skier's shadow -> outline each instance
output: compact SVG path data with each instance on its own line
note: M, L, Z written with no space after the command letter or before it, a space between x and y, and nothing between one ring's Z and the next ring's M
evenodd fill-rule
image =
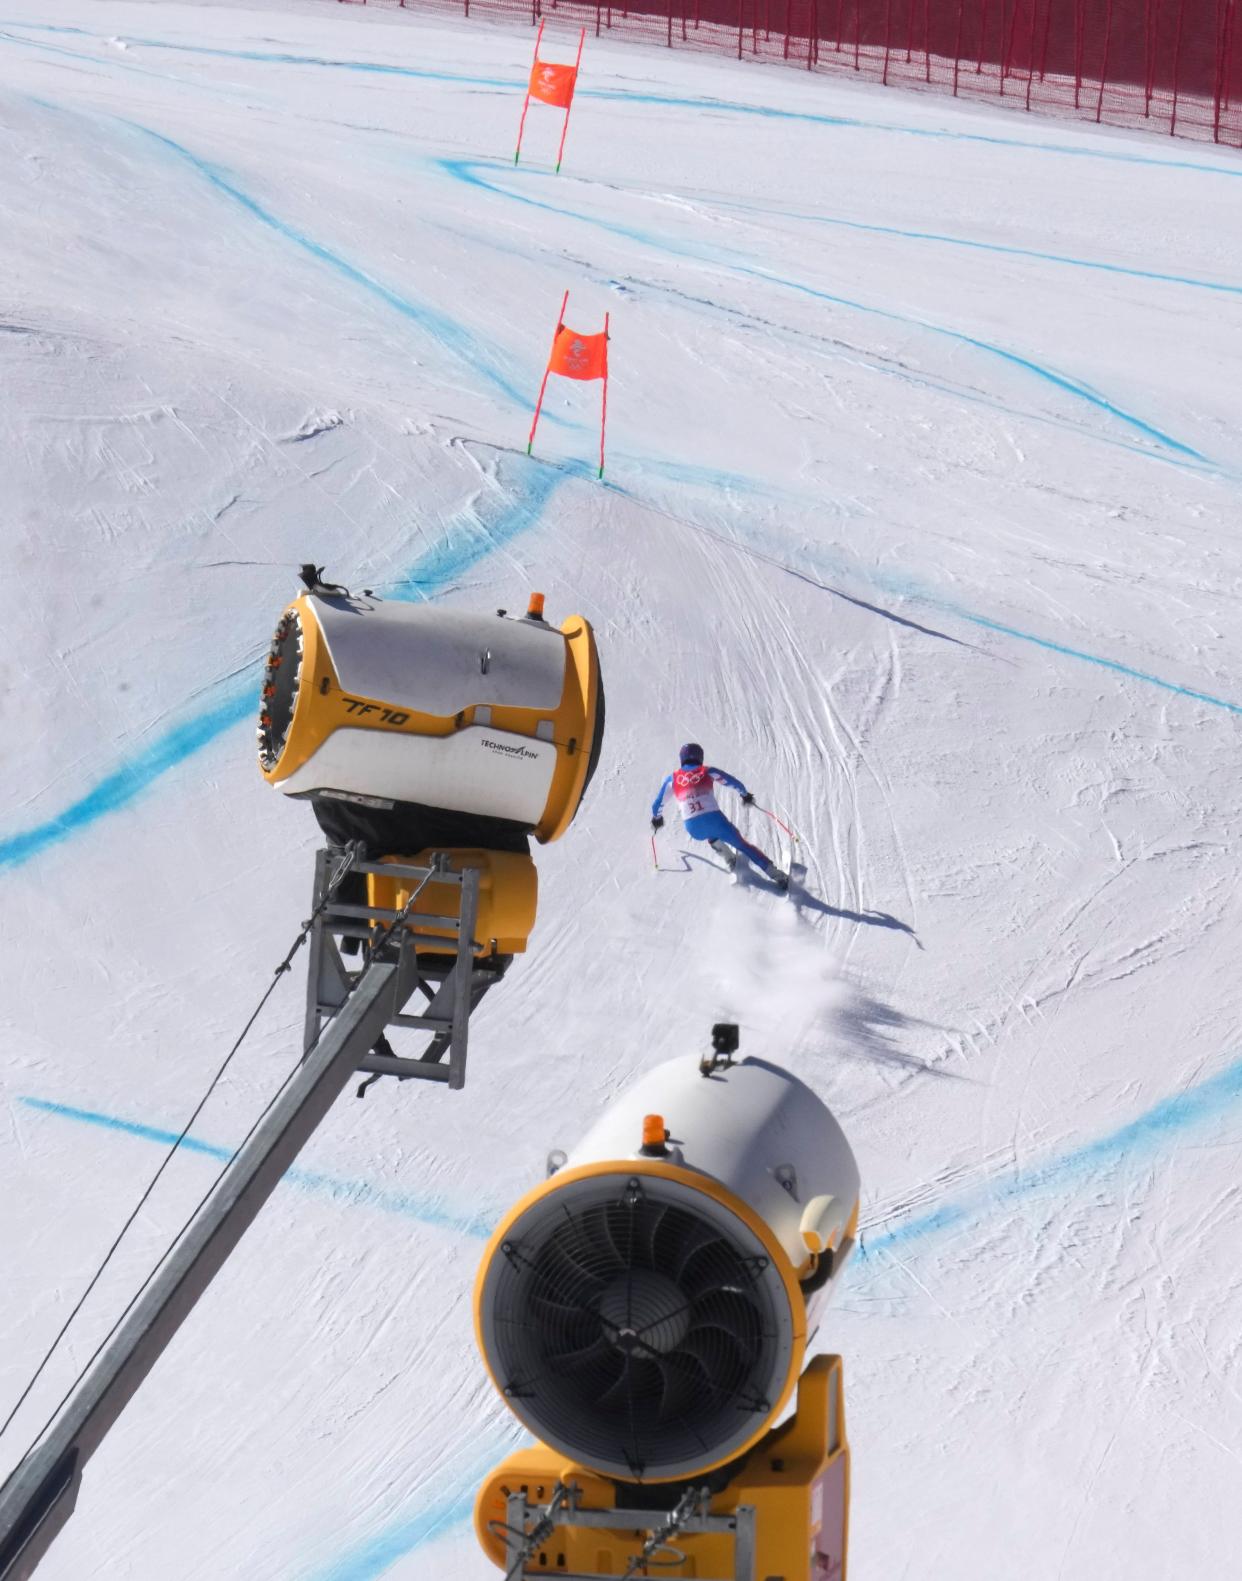
M861 912L833 906L810 892L806 887L804 880L795 880L790 898L797 909L825 915L839 920L901 932L912 939L921 951L923 947L913 926L890 914L873 910ZM690 862L696 862L727 875L730 870L722 864L693 852L679 851L681 868L662 866L660 871L683 874L691 873ZM773 880L751 868L742 882L745 887L783 896L786 892Z
M859 912L833 906L813 895L803 887L793 899L799 908L862 925L867 925L900 932L911 938L921 951L923 947L913 926L890 914L875 910Z

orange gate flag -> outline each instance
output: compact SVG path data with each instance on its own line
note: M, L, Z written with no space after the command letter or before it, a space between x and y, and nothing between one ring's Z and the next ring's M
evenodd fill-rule
M549 106L570 109L576 78L576 67L565 64L542 62L536 59L531 71L528 94Z
M604 331L586 336L571 329L563 322L569 294L565 291L547 364L538 396L526 453L531 454L549 376L554 373L564 377L584 381L603 380L601 419L599 478L604 474L606 417L607 413L609 314L605 314Z
M581 335L562 324L557 331L549 361L549 370L564 377L585 380L607 378L607 331L592 335Z
M555 170L560 171L573 96L580 64L585 36L585 28L581 29L576 61L573 65L542 61L539 56L539 48L545 23L541 20L535 46L534 58L522 111L514 163L519 163L526 116L531 98L556 108L563 108L565 113Z

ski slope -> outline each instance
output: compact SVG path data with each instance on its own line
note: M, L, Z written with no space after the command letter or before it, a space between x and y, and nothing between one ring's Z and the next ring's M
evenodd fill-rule
M1221 152L589 38L562 175L550 174L559 117L533 105L522 167L511 162L532 33L318 0L5 0L0 9L0 505L4 574L0 811L0 1416L8 1410L308 914L314 820L264 787L253 761L257 662L302 560L390 596L513 609L532 587L597 624L608 689L608 732L598 777L569 836L539 853L541 912L531 949L478 1014L465 1093L384 1084L341 1102L88 1469L77 1512L39 1573L50 1581L484 1581L468 1518L477 1481L518 1438L473 1349L470 1288L486 1228L639 1070L703 1045L711 1020L740 1018L745 1050L789 1061L835 1108L863 1168L865 1242L818 1342L845 1355L853 1465L852 1581L1165 1581L1230 1575L1241 1547L1242 905L1240 890L1242 162ZM303 979L285 982L0 1452L6 1472L297 1054ZM695 738L801 832L810 876L799 906L728 882L670 826L652 870L647 807L681 740ZM598 386L551 385L535 459L523 455L531 409L563 290L575 329L612 323L608 475L593 478ZM546 54L568 60L575 38L549 24Z

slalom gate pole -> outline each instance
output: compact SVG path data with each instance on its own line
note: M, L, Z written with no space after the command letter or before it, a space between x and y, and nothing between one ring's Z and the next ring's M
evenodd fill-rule
M546 388L551 369L551 352L550 352L540 388L527 447L528 457L532 452L533 444ZM565 290L552 345L554 351L557 338L563 325L569 292Z
M529 81L523 105L520 121L518 138L514 161L515 166L519 163L520 152L524 129L530 98ZM532 67L532 74L539 57L539 45L542 37L545 21L541 18L534 51L534 63Z
M605 344L605 362L603 382L601 420L600 459L598 477L602 479L604 473L608 378L607 348L609 325L609 314L606 312L604 324Z
M573 94L571 93L570 102L566 107L566 112L558 152L555 173L559 173L561 166L569 121L572 106ZM580 38L574 70L574 91L576 91L576 82L582 54L585 37L585 28L581 29Z

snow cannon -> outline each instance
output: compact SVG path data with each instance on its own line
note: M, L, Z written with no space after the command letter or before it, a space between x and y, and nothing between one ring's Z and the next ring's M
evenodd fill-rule
M575 614L556 629L544 617L544 594L534 592L522 617L391 601L324 581L323 569L308 563L300 571L305 590L282 611L264 666L258 725L258 755L262 774L282 794L309 802L327 842L315 857L304 1046L307 1055L360 987L370 962L386 961L398 967L386 1026L419 1033L426 1043L417 1059L394 1047L385 1031L357 1067L370 1078L358 1091L384 1076L464 1084L469 1020L481 1000L525 949L536 918L538 884L528 840L556 841L574 820L598 761L604 729L604 691L591 623Z
M720 1024L706 1058L678 1059L653 1069L613 1102L572 1152L551 1154L548 1177L505 1216L485 1251L475 1290L476 1332L488 1371L512 1412L540 1442L509 1457L488 1479L475 1505L478 1536L489 1557L509 1575L624 1576L677 1553L693 1564L682 1573L716 1577L780 1575L785 1581L844 1576L848 1468L840 1357L806 1358L819 1315L856 1243L860 1175L847 1139L828 1108L805 1083L775 1064L751 1057L736 1062L737 1027ZM781 1422L796 1387L797 1410Z
M362 839L372 857L444 846L525 852L528 834L545 843L559 838L572 822L597 763L603 732L603 693L594 634L586 619L573 615L557 630L543 619L543 594L535 594L522 618L384 600L322 582L320 569L309 565L301 572L308 589L284 609L265 664L258 729L259 765L267 781L288 796L309 799L330 839Z

